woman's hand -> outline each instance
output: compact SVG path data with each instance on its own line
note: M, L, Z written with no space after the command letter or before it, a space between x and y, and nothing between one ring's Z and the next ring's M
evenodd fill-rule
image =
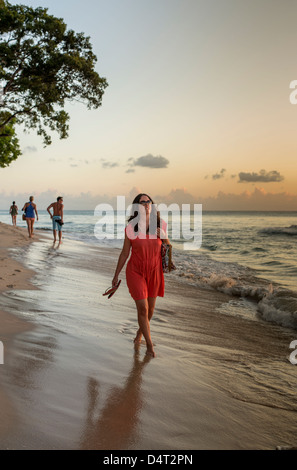
M118 281L118 276L115 275L112 281L112 286L115 287L113 286L117 285Z

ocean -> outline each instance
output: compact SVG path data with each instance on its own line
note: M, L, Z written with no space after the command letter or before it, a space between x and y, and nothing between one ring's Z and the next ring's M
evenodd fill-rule
M36 273L32 280L33 290L10 289L0 295L0 309L30 321L37 327L16 337L3 366L3 381L23 417L16 433L1 439L1 448L60 448L129 449L221 449L274 448L278 445L295 445L296 399L296 369L290 359L290 342L297 338L296 246L297 234L296 213L276 212L202 212L202 244L185 250L185 239L171 238L173 225L169 219L168 230L173 246L173 259L177 269L165 276L165 297L158 299L151 327L157 358L148 363L144 356L145 344L133 354L133 340L138 327L135 306L125 285L124 272L120 276L123 280L121 287L110 301L101 295L110 284L123 241L124 219L121 213L115 233L118 238L98 238L98 216L92 211L65 211L62 247L52 246L51 220L45 211L40 211L36 229L46 232L46 237L37 243L28 243L11 251L13 256ZM0 222L11 223L9 213L0 211ZM194 225L193 214L188 214L188 223ZM18 216L18 224L25 228L25 223ZM107 218L106 223L111 227L113 220Z
M288 328L297 329L297 293L296 288L297 266L297 212L202 212L202 243L195 249L186 250L184 237L172 238L172 230L179 222L176 214L169 218L168 225L169 237L173 245L174 259L177 269L171 275L179 278L182 282L217 290L231 295L232 299L220 313L245 317L252 320L265 320ZM102 220L92 211L69 211L65 210L63 232L64 237L96 246L122 247L125 222L125 214L119 214L114 219L108 215ZM36 230L51 231L51 221L46 211L39 211L39 221L35 223ZM9 213L2 210L0 214L0 220L5 223L11 222ZM195 214L191 213L188 217L188 224L193 230ZM17 223L26 226L19 215ZM108 231L106 238L100 233L104 230Z

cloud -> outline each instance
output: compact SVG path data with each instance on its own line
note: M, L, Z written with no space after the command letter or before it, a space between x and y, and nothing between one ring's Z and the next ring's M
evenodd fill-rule
M157 204L162 203L169 204L173 203L182 204L202 204L202 211L236 211L296 211L297 203L297 194L292 194L287 192L277 193L268 192L261 188L256 187L253 192L245 191L239 194L231 193L226 193L220 190L215 196L203 197L195 196L190 193L184 188L173 189L168 195L151 195Z
M220 173L217 173L212 175L212 179L215 180L220 179L224 177L224 173L226 172L226 169L222 168L224 169L221 169Z
M105 159L106 158L101 158L100 161L102 162L101 165L103 169L108 169L117 167L120 165L116 162L110 162Z
M253 192L245 191L239 194L219 192L215 196L205 197L195 196L188 192L186 188L174 188L167 194L160 195L154 194L149 194L156 204L164 203L169 205L175 203L180 205L185 204L202 204L202 211L226 211L230 210L243 211L296 211L297 203L297 194L291 194L287 192L277 193L271 193L266 191L262 188L255 188ZM6 210L11 204L14 199L19 206L27 201L30 194L34 195L38 210L45 210L51 202L54 202L58 196L62 195L64 199L65 210L94 210L97 205L101 203L110 203L115 209L117 201L116 195L99 194L95 195L89 192L77 194L65 194L57 188L41 192L20 193L12 192L9 194L4 191L0 192L0 209ZM138 193L148 193L146 188L133 187L126 195L126 207L130 204Z
M162 156L154 156L150 154L148 154L135 159L130 158L128 161L130 167L138 166L150 168L167 168L168 164L169 164L169 160Z
M26 146L23 151L23 154L28 153L30 153L37 152L37 148L34 146Z
M75 168L84 165L96 164L99 161L95 159L94 160L82 159L78 159L71 157L69 157L68 159L69 163L70 161L69 166ZM55 160L54 158L50 158L49 161L61 161L61 159L59 160Z
M36 203L38 211L45 211L49 204L56 201L57 196L63 196L65 210L94 210L97 205L103 202L110 204L114 207L116 207L116 195L111 196L104 194L93 194L90 192L82 192L78 194L74 194L64 193L60 188L48 189L42 192L34 191L31 187L32 192L23 193L12 192L9 194L3 191L0 191L0 209L5 209L9 208L13 200L15 200L18 207L23 207L23 204L28 201L30 195L34 195L34 202ZM127 197L127 204L131 201Z
M103 162L102 164L102 168L106 169L111 168L118 167L119 165L118 163L114 162Z
M176 203L180 205L185 204L191 204L198 203L202 202L200 201L190 193L188 192L186 188L175 188L171 190L171 192L167 195L157 195L153 198L156 203L163 203L167 204Z
M221 171L212 175L211 176L211 177L213 180L217 180L223 178L225 175L226 169L223 168L220 170ZM204 178L204 179L208 179L210 176L210 175L206 175Z
M262 169L259 173L250 173L240 172L238 176L239 176L239 183L244 182L260 182L264 183L273 182L279 182L283 181L284 177L277 171L273 170L275 171L265 172L267 171Z
M129 192L128 194L128 198L129 202L133 203L132 202L137 195L141 193L146 193L146 191L145 191L139 187L138 186L134 186Z
M295 211L297 206L297 194L291 194L287 192L279 193L273 193L267 192L262 188L258 188L256 187L253 192L245 191L239 194L229 193L225 193L221 191L214 197L200 198L199 202L203 204L203 210L218 210L254 211Z

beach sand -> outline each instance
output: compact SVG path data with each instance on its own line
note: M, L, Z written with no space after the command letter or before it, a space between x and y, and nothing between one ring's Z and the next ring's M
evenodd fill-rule
M23 228L10 226L0 223L0 295L5 291L9 289L29 289L33 288L30 279L35 273L31 270L25 268L23 264L13 259L8 251L8 248L15 248L24 246L30 243L27 233ZM3 361L8 352L12 341L15 336L34 327L34 325L20 318L1 310L0 311L0 320L1 324L0 339L3 345ZM1 417L0 426L0 436L13 426L16 416L15 411L6 393L0 389L0 413ZM0 364L1 372L5 365Z
M101 295L111 283L120 250L88 245L65 238L61 247L54 246L49 236L29 241L25 230L0 224L1 252L0 280L1 284L0 302L1 340L4 346L4 364L0 364L0 410L1 414L0 449L93 449L116 450L274 449L278 446L294 446L296 442L296 368L288 361L290 344L295 333L261 321L252 321L224 314L222 306L231 300L227 295L208 289L199 289L171 273L165 276L165 298L158 298L151 328L157 358L150 358L145 354L146 348L144 344L135 350L133 341L137 328L136 309L126 287L124 270L120 276L122 284L110 301Z

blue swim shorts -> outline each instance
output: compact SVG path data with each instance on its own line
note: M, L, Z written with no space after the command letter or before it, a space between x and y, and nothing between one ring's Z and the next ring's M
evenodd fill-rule
M61 231L62 229L62 225L60 225L57 221L57 220L61 220L61 217L59 216L53 216L52 220L53 224L53 230L56 230Z

